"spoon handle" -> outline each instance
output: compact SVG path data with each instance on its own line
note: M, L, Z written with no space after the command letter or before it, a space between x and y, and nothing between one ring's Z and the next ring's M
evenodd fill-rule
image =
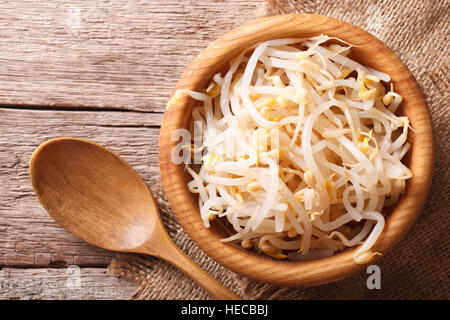
M224 286L201 268L189 257L171 240L165 245L165 250L161 252L158 256L170 263L182 271L194 280L198 284L218 300L241 300L243 299ZM150 253L148 254L155 255L154 253Z

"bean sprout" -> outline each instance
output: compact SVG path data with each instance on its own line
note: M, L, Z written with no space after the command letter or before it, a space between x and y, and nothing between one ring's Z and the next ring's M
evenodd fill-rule
M210 84L201 92L178 90L172 99L178 99L182 93L199 101L193 112L193 120L201 122L204 128L202 146L194 143L185 150L202 153L201 169L197 171L185 165L193 180L188 183L189 191L199 194L200 215L207 228L216 215L228 220L236 233L221 241L239 241L245 249L258 251L277 259L305 260L328 257L345 248L363 244L354 254L355 263L367 263L378 253L371 250L384 228L383 207L394 204L405 189L405 180L412 177L411 172L401 161L411 147L407 140L409 121L407 117L394 115L403 99L391 85L388 92L385 87L390 80L389 75L364 66L348 57L352 45L342 41L338 44L327 44L330 37L322 35L308 39L291 38L265 41L250 48L231 61L230 66L225 75L216 74Z

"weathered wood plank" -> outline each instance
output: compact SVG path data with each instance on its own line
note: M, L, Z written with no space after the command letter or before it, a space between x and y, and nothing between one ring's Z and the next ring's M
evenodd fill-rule
M78 0L46 1L21 0L17 1L0 0L0 47L4 49L0 56L0 104L71 106L103 107L153 111L163 111L171 90L187 65L213 39L255 17L256 9L262 4L261 0L242 1L238 0L224 1L159 0L155 1L132 0L88 1Z
M158 114L130 112L44 111L0 109L0 266L64 266L74 264L82 266L105 266L109 264L112 253L89 245L76 238L57 225L41 205L35 196L29 178L29 160L32 153L37 146L48 139L61 136L74 136L92 140L105 146L118 153L133 166L148 184L159 177L158 158L158 149L159 125L162 115Z
M81 268L77 269L67 268L19 269L21 268L4 268L0 270L0 299L62 299L66 300L73 299L128 299L134 293L137 288L137 284L130 280L124 278L120 278L107 274L106 268Z

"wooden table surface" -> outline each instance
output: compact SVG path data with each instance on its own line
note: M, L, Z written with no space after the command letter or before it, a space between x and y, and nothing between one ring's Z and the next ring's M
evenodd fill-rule
M32 298L37 299L127 299L138 286L133 282L107 274L106 269L114 253L87 245L57 225L42 207L35 196L29 180L29 159L34 149L43 142L53 137L70 136L86 138L106 146L122 156L136 169L146 182L159 177L158 158L159 127L168 97L177 80L192 59L211 41L229 30L255 17L262 4L262 0L240 1L149 0L69 1L0 0L0 299ZM80 268L81 288L68 285L74 265Z

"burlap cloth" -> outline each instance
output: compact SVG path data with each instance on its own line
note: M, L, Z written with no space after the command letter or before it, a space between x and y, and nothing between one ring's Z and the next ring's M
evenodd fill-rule
M381 272L381 290L368 290L366 283L368 275L365 271L339 282L312 288L281 288L259 283L240 276L226 269L211 259L192 242L176 221L164 195L159 176L149 185L156 197L167 228L175 242L204 269L225 285L247 299L449 299L449 192L449 162L450 138L448 133L449 121L448 99L449 67L449 1L425 1L421 0L401 1L394 0L376 1L325 0L319 1L267 0L254 15L269 15L294 12L313 13L334 17L358 26L373 34L389 46L404 61L418 81L425 96L431 112L435 136L435 166L431 190L422 212L411 230L395 249L378 262ZM180 271L160 260L136 255L118 254L109 267L110 273L134 279L140 284L132 299L211 299L211 297Z

